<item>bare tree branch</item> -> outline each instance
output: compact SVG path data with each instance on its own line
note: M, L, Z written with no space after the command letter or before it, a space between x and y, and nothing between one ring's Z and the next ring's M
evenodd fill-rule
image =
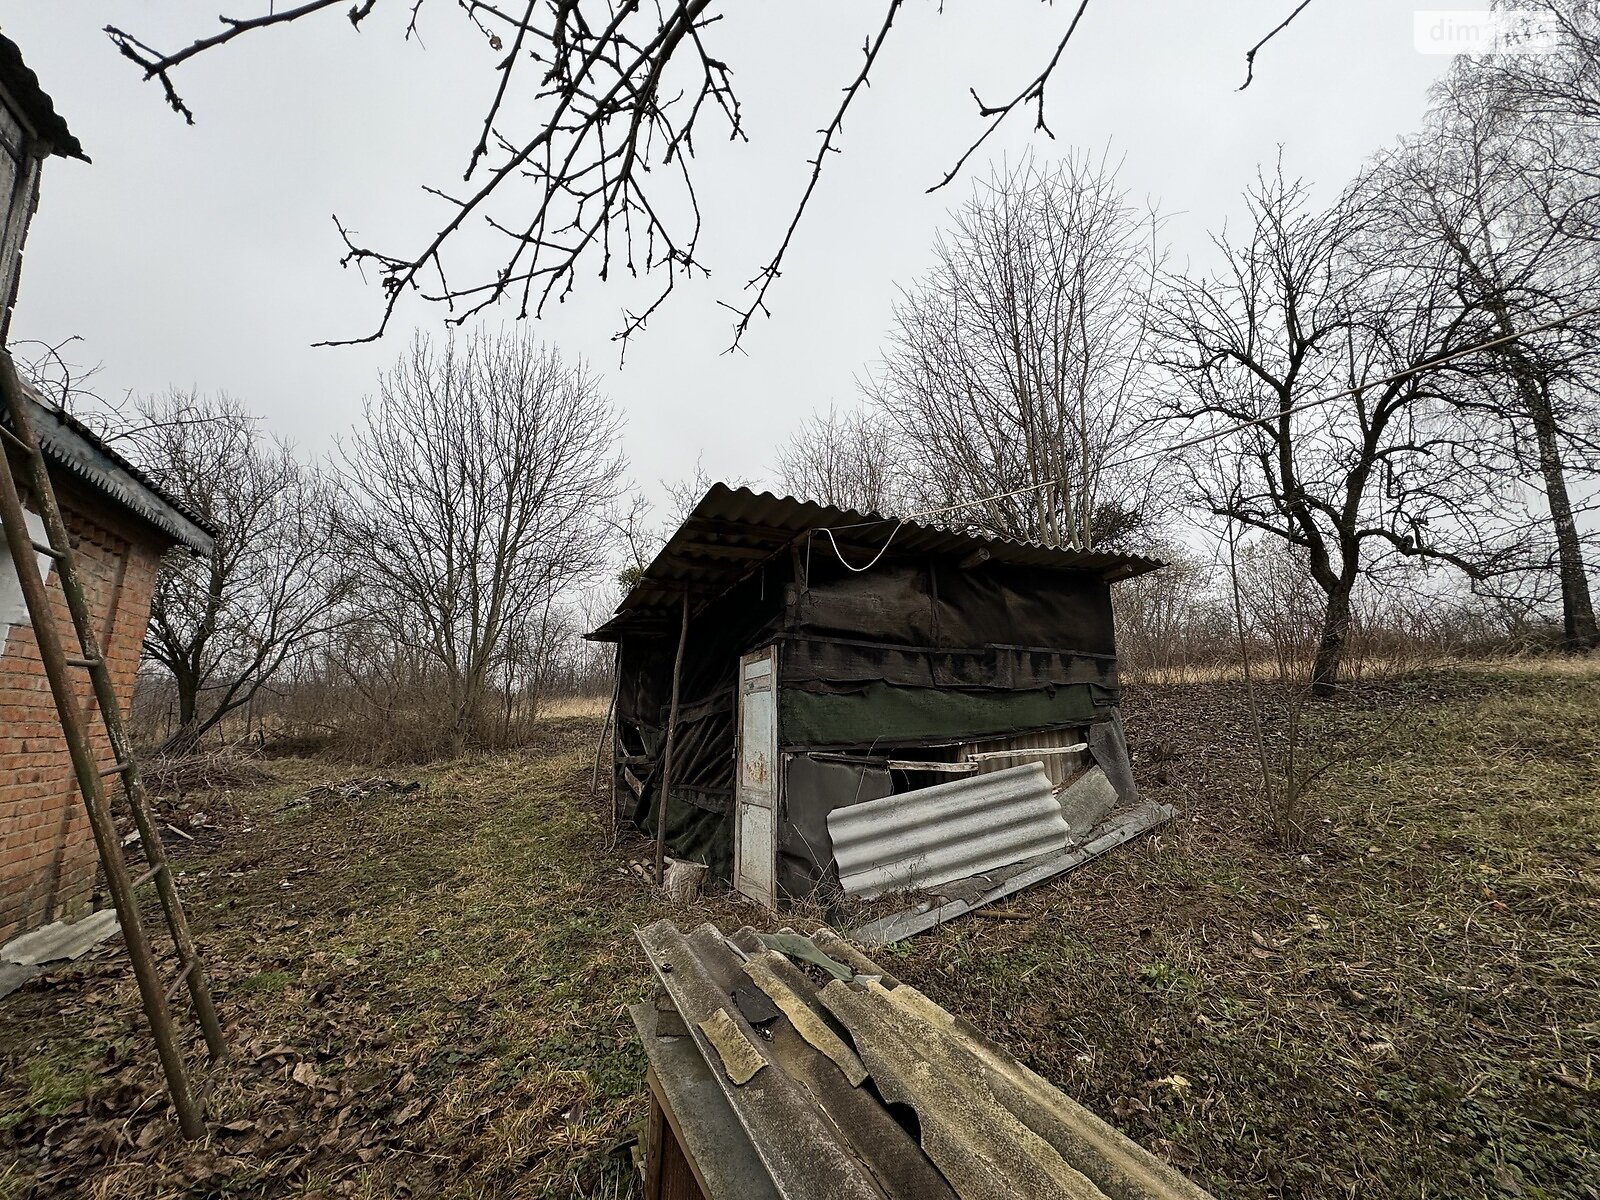
M764 302L768 289L781 273L782 262L820 179L827 154L836 151L831 143L841 131L845 115L858 92L869 83L870 73L904 0L889 0L882 23L876 35L864 43L862 68L844 91L844 95L829 124L822 132L822 141L815 158L811 160L811 174L776 253L766 266L746 285L746 291L755 290L755 295L743 310L722 301L724 306L739 314L730 351L738 347L755 314L759 312L769 315Z
M971 93L982 118L992 118L989 125L967 149L939 182L927 189L929 193L942 189L958 176L968 160L986 141L1012 111L1019 106L1031 102L1036 104L1035 129L1044 131L1053 141L1054 135L1045 122L1045 93L1047 84L1075 32L1088 4L1088 0L1081 1L1068 27L1042 71L1009 101L999 105L986 105L973 89Z
M1246 52L1247 78L1238 90L1242 91L1248 88L1253 81L1253 72L1256 55L1267 43L1289 26L1304 9L1309 6L1312 0L1302 0L1285 19Z

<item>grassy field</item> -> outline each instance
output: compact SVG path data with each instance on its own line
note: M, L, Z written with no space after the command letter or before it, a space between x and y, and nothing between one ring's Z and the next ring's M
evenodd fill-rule
M1130 695L1129 726L1144 790L1183 809L1182 822L1007 905L883 952L895 972L976 1023L1065 1090L1226 1197L1600 1197L1600 671L1458 671L1374 684L1310 717L1323 762L1308 844L1289 852L1268 843L1254 821L1240 689L1228 681L1147 686ZM39 980L0 1004L0 1196L628 1196L643 1063L623 1008L646 989L631 928L661 915L733 926L775 919L726 896L674 913L630 870L643 846L613 839L586 797L596 717L552 716L544 743L515 756L451 763L401 777L419 790L317 788L358 773L312 759L271 762L277 781L202 799L219 824L183 856L184 885L238 1050L234 1066L210 1073L214 1135L197 1149L173 1140L122 959L108 951Z

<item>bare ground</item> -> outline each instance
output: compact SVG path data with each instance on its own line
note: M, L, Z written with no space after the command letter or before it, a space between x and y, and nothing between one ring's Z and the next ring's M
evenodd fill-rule
M1229 681L1154 686L1132 694L1128 722L1145 791L1184 810L1183 823L1008 904L884 952L895 972L975 1022L1064 1089L1223 1196L1600 1196L1600 679L1594 671L1458 671L1378 684L1312 713L1317 755L1327 760L1308 845L1289 852L1268 842L1254 817L1242 693ZM762 924L763 913L725 897L674 913L629 870L644 848L625 839L616 849L586 795L594 717L552 718L544 744L519 754L424 769L417 791L317 789L352 772L311 759L269 762L277 781L199 798L219 823L183 855L184 887L237 1049L233 1065L208 1072L213 1134L198 1148L180 1143L167 1115L124 961L114 948L37 980L0 1004L0 1196L628 1196L643 1063L623 1008L646 988L630 929L656 917Z

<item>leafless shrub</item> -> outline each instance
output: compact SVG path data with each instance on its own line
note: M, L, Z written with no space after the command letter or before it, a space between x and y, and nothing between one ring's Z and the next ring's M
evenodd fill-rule
M273 782L276 777L262 765L258 751L232 746L210 751L192 752L176 756L156 756L140 760L141 777L147 789L158 796L182 796L192 793L237 788L255 788Z
M1309 574L1280 547L1267 543L1242 563L1237 527L1230 522L1226 530L1226 559L1240 663L1251 721L1259 784L1255 805L1263 832L1286 849L1299 846L1308 836L1310 806L1317 780L1334 764L1331 759L1316 756L1306 735L1307 704L1312 694L1319 605ZM1269 699L1259 686L1252 651L1251 625L1265 643L1276 675Z
M1151 553L1167 562L1161 570L1118 583L1112 591L1117 623L1119 669L1123 677L1143 680L1174 679L1196 670L1214 671L1234 662L1231 640L1231 620L1218 588L1216 565L1188 548L1176 544L1151 548Z

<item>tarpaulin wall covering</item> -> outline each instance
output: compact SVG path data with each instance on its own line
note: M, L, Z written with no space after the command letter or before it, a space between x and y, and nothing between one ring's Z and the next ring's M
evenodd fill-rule
M815 692L786 687L779 695L780 731L786 742L808 746L912 747L937 742L967 741L1056 726L1082 725L1105 719L1116 702L1117 690L1097 684L989 694L869 684L847 693Z
M776 870L780 895L797 898L811 894L825 877L833 859L831 838L827 824L828 815L837 808L886 797L892 793L890 772L886 767L821 761L802 755L789 760L787 768L783 818L779 825Z
M780 737L786 747L857 747L946 743L1103 720L1119 698L1109 586L1094 577L990 564L969 569L931 560L893 564L792 590L780 667Z

